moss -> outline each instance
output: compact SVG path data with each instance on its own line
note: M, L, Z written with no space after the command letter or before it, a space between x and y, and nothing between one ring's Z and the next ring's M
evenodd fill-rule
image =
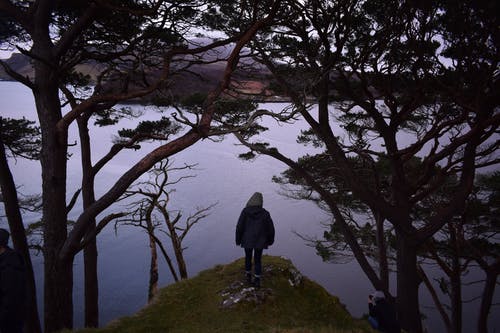
M196 277L173 284L161 290L153 303L143 309L133 316L122 318L101 329L89 329L79 330L80 333L119 333L184 332L227 332L320 333L371 332L368 324L364 321L353 319L337 297L332 296L320 286L304 277L300 286L292 287L289 282L289 269L293 267L290 261L279 257L264 256L263 263L265 270L261 288L270 288L271 294L263 303L241 302L230 308L221 308L223 297L220 292L236 281L243 281L243 258L227 265L219 265L200 273Z

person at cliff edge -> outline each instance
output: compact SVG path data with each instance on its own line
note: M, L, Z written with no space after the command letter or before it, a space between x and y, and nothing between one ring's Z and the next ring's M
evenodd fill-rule
M24 262L20 254L8 246L8 240L10 235L7 230L0 228L0 333L22 333L25 310L26 295L25 272L25 267Z
M263 197L261 193L255 192L250 198L241 213L236 228L236 245L243 247L245 251L245 270L247 282L252 284L259 289L261 283L262 265L261 261L263 250L266 249L274 243L275 232L274 225L269 212L263 208ZM252 254L254 261L254 278L252 282Z

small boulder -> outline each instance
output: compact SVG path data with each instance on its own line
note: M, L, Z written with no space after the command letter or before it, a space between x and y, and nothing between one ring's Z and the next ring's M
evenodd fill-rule
M243 282L239 281L235 281L229 286L220 292L223 299L220 306L224 309L235 307L234 306L239 303L247 303L260 304L264 303L267 298L272 295L272 290L269 288L260 288L250 287L246 286Z
M303 276L298 270L292 267L289 267L288 270L289 277L288 281L292 287L296 287L302 284Z

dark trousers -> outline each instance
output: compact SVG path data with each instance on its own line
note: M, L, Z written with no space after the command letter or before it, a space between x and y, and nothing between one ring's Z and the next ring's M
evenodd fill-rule
M262 264L261 260L263 251L263 249L259 249L245 248L245 268L246 272L251 272L252 268L252 253L253 251L253 255L255 270L255 275L260 277L262 270Z
M0 322L0 333L23 333L23 322L21 321L9 321L5 322Z

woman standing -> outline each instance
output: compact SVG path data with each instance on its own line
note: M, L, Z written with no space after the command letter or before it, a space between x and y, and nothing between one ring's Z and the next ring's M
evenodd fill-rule
M255 192L251 197L242 211L239 218L236 229L236 245L243 247L245 251L245 270L248 283L252 283L252 253L254 261L254 279L253 283L256 288L260 287L260 282L262 270L262 266L261 261L263 249L267 248L274 243L275 232L273 222L268 211L263 208L263 197L261 193Z

